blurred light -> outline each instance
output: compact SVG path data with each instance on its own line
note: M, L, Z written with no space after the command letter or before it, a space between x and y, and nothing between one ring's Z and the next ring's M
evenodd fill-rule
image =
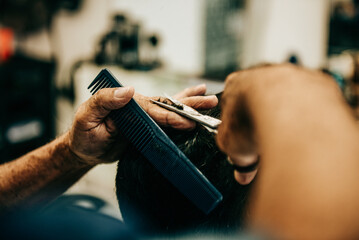
M0 63L3 62L4 62L10 58L13 54L14 48L13 40L14 42L14 35L12 30L8 28L0 28Z

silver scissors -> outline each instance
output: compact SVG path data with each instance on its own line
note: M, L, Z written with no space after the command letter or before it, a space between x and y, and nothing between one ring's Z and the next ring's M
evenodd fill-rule
M212 117L207 115L204 115L200 113L194 109L184 104L177 100L176 100L165 94L166 100L171 102L171 104L164 102L157 101L153 100L150 100L154 103L166 109L177 113L185 117L195 121L199 123L209 131L209 132L217 134L217 129L220 124L221 124L221 120Z

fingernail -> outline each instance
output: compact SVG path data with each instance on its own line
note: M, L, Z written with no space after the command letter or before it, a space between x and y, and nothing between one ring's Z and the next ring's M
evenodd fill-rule
M117 98L122 98L127 95L128 92L132 90L132 87L126 86L128 87L121 87L115 90L114 95Z
M209 99L210 99L214 101L218 101L218 98L214 95L210 95L206 97Z

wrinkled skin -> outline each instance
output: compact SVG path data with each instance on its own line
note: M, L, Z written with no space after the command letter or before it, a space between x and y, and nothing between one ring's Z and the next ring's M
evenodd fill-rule
M147 97L139 94L135 94L133 87L125 87L117 89L110 88L100 90L91 98L80 106L69 134L70 149L78 158L82 162L90 165L94 165L104 162L112 162L119 159L121 155L127 146L126 140L116 128L112 120L107 116L111 110L119 109L128 103L133 96L136 100L147 113L160 125L182 130L189 130L195 128L195 123L173 112L164 109L149 101L152 99L158 99L158 97ZM207 90L205 85L201 85L188 88L176 95L174 97L186 104L198 109L205 109L213 107L217 105L218 101L215 96L203 96Z

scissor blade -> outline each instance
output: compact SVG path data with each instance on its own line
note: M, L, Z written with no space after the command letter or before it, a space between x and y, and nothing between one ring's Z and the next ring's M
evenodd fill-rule
M154 103L160 106L169 110L177 113L181 115L197 122L210 128L215 129L218 127L221 122L221 120L205 115L203 115L191 108L185 105L183 110L179 109L175 107L158 101L152 100L150 100ZM187 108L191 110L192 111L186 111Z

